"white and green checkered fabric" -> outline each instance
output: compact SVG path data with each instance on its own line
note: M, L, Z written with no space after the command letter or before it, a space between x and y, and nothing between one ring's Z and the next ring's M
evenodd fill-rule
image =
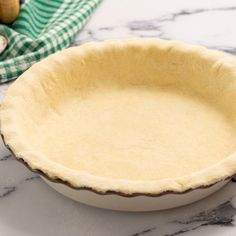
M22 5L20 14L16 21L10 26L0 25L0 35L4 36L8 41L8 46L4 53L0 55L0 83L15 79L19 76L28 68L33 64L43 58L48 56L50 54L69 46L72 41L78 32L83 26L91 14L99 4L100 0L27 0Z

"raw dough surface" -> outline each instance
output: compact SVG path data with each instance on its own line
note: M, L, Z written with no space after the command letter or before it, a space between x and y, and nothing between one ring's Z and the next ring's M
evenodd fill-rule
M36 149L40 150L49 158L67 167L78 170L83 170L93 175L132 180L155 180L186 175L203 169L217 162L232 153L235 149L235 133L226 117L213 106L198 98L169 89L153 89L142 87L133 87L119 90L95 89L84 97L76 97L59 108L59 113L54 113L43 121L39 130L43 135L33 135L37 138L34 145Z
M1 105L0 126L5 142L18 159L22 159L32 170L39 170L52 180L60 180L72 187L92 189L97 192L118 192L124 194L160 194L168 192L181 192L211 185L230 177L236 174L236 61L234 57L198 46L191 45L175 41L168 41L157 39L127 39L103 42L91 43L61 51L35 64L11 85Z

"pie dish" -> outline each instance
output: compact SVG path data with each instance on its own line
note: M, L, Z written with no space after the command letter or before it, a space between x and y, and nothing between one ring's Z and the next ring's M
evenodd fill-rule
M236 59L224 53L176 41L168 41L157 39L127 39L101 42L93 42L61 51L37 63L16 80L8 90L1 107L1 132L5 143L18 160L22 161L32 170L38 172L48 179L48 183L59 182L78 192L91 190L97 195L114 194L123 198L136 196L147 197L184 193L212 186L217 183L221 185L236 172L236 125L235 121L236 107Z

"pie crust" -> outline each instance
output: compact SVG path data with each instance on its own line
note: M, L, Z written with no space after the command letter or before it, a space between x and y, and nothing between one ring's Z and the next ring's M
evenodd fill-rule
M175 41L168 41L157 39L127 39L90 43L67 49L50 56L31 67L10 86L2 103L0 118L2 135L6 144L18 160L22 160L31 170L39 172L51 180L64 183L74 188L91 190L102 194L115 193L127 196L142 195L158 195L172 192L181 193L201 187L206 187L232 176L236 171L236 125L235 121L236 107L236 59L224 53Z

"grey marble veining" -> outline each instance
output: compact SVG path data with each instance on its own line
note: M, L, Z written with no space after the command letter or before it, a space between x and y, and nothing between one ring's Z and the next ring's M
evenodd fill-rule
M163 236L186 235L190 236L199 235L236 235L236 183L234 179L222 189L208 198L184 207L164 211L145 213L134 213L116 212L94 208L77 203L59 194L46 185L39 176L26 169L21 163L17 162L0 141L0 235L13 236L26 236L30 235L39 236L68 236L107 236ZM236 32L235 28L236 16L236 0L230 0L197 0L178 0L174 1L168 0L118 0L104 0L89 22L78 35L71 46L73 46L90 41L99 41L114 38L141 37L158 37L168 39L175 39L202 45L236 55ZM11 83L0 85L0 100L2 100L6 90Z

